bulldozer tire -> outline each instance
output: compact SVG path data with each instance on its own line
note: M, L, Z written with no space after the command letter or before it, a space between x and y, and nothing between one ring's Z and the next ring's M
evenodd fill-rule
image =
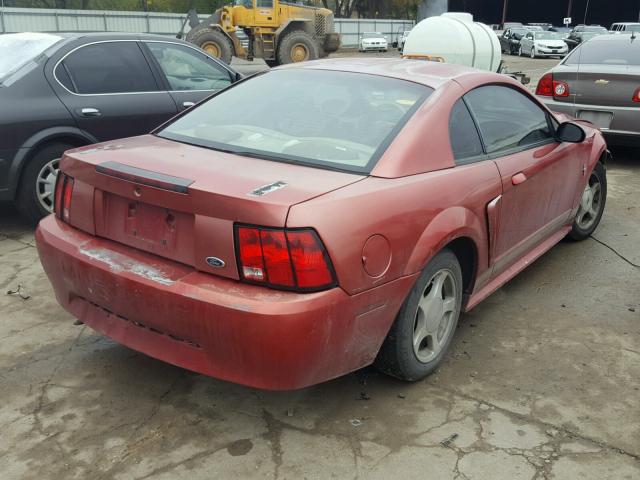
M278 60L280 64L298 63L304 61L319 59L319 48L317 44L311 36L305 32L300 30L295 30L285 35L278 48Z
M204 29L200 32L198 32L189 40L210 55L219 59L228 64L231 62L233 51L231 43L227 37L221 32L217 30L212 30Z

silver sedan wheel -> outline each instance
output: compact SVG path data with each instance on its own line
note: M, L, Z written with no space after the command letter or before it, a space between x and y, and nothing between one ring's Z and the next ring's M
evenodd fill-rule
M413 349L418 360L423 363L427 363L435 359L445 346L455 323L456 305L456 285L452 272L443 269L437 272L428 283L418 304L415 318L413 336Z
M576 225L582 230L589 230L597 219L602 205L602 187L598 178L593 172L583 192L577 215L576 216Z
M36 185L36 194L38 201L42 208L48 212L53 212L54 204L54 199L56 179L58 174L60 157L50 161L44 165L37 176Z

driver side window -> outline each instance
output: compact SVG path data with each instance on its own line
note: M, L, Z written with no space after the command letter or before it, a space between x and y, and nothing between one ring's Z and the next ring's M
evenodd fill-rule
M525 150L539 144L550 142L554 140L554 132L546 112L531 100L515 89L507 86L492 85L478 88L466 94L464 98L478 126L488 154L506 151L519 150Z

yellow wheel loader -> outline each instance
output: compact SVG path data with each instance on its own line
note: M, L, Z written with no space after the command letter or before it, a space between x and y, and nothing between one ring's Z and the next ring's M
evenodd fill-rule
M229 63L232 56L246 59L263 58L268 65L272 66L321 58L338 49L340 45L340 35L334 31L333 11L324 8L312 7L272 0L235 0L233 5L222 7L201 23L195 11L191 9L185 21L189 21L191 28L185 39L198 46L211 55ZM242 29L249 39L248 48L244 47L236 34L236 28Z

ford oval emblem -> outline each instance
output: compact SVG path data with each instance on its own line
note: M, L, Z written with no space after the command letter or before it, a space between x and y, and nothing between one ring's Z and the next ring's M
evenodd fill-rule
M217 268L221 268L225 266L225 262L221 259L217 257L206 257L206 260L207 264L213 267Z

